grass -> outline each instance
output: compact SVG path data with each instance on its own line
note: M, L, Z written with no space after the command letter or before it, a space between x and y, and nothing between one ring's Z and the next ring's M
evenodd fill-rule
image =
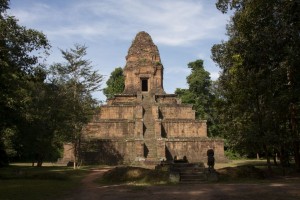
M275 179L280 181L284 181L282 172L282 168L278 166L272 166L273 172L274 172L272 176L268 175L266 160L248 160L236 160L230 161L226 163L216 163L215 168L219 174L219 183L258 183L271 182ZM96 180L97 183L102 184L124 184L136 186L146 185L161 184L169 184L168 176L169 178L168 172L138 167L117 167L105 173L103 177ZM285 169L287 175L298 177L295 181L299 181L299 174L293 173L293 167Z
M266 177L264 171L252 165L243 165L245 166L229 167L228 167L216 170L219 174L219 182L256 182L258 181L259 182L265 179Z
M87 172L87 168L82 168L74 171L71 167L56 166L50 165L42 167L32 167L27 164L17 164L4 168L0 168L0 199L13 200L29 199L33 200L46 199L55 199L79 185L80 181L88 171Z
M27 163L18 163L5 168L0 168L0 199L9 200L18 200L29 199L33 200L46 199L60 199L65 196L79 186L81 179L89 172L91 168L99 168L99 166L88 166L74 171L71 167L57 166L50 163L41 168L33 167ZM220 184L226 183L262 183L283 182L289 182L300 183L300 175L293 172L293 167L285 169L286 174L294 179L284 179L282 175L282 168L273 166L274 175L281 175L281 179L273 179L265 176L267 167L265 160L236 160L226 163L216 163L215 167L220 175ZM117 167L105 173L103 178L96 179L95 183L102 184L124 184L131 185L134 191L144 190L147 185L169 184L169 175L167 171L156 170L147 168L133 167L123 166L125 167Z
M217 163L216 169L219 174L220 181L225 183L230 182L251 182L260 183L258 182L266 183L270 183L274 181L287 182L294 181L298 183L300 182L300 174L296 172L293 164L289 167L282 168L280 165L276 166L272 164L272 172L268 171L267 164L267 160L234 160L227 163ZM289 177L294 177L292 179Z
M241 159L239 160L233 160L229 161L226 163L218 163L218 161L215 165L215 169L219 169L227 167L235 167L247 165L260 166L266 166L266 160L260 160L262 159L257 160L251 159Z
M131 167L128 166L124 167L117 167L111 170L104 174L102 178L97 179L95 182L101 184L120 184L124 183L137 186L140 185L147 185L164 184L168 183L168 172L164 171L150 169L138 167Z

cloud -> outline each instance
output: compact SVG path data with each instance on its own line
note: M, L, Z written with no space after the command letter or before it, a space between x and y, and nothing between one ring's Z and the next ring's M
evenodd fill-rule
M52 21L60 15L57 10L53 9L50 5L39 3L33 3L35 4L30 4L30 6L26 7L18 7L16 8L12 7L10 11L9 9L9 14L10 14L17 17L17 18L22 24L31 25L38 23L44 22L48 20L48 21Z
M210 72L211 81L212 80L217 80L219 78L220 74L220 72L219 71L215 72L217 71L212 71L214 72Z
M175 74L186 75L190 73L190 69L186 67L169 67L165 69L165 73L170 74Z
M190 45L199 40L219 37L223 30L226 22L226 17L220 13L216 14L214 8L204 0L200 1L189 0L185 1L177 0L146 1L128 0L121 0L115 1L107 0L97 1L99 0L78 1L71 4L65 4L65 7L58 8L54 6L54 2L47 4L36 3L21 10L17 9L12 12L19 18L22 23L29 24L34 23L41 27L46 34L53 38L63 37L66 38L75 36L83 38L88 38L95 41L101 37L115 37L122 40L131 40L138 31L144 30L149 32L155 40L156 44L173 46Z
M135 35L140 31L147 31L151 36L154 42L159 48L164 66L164 85L167 92L172 92L177 88L187 88L186 77L190 72L186 64L199 58L204 60L204 66L206 70L210 72L212 80L216 80L219 75L219 70L210 58L210 50L211 46L225 38L225 25L230 16L224 15L215 9L214 1L208 0L161 0L157 1L137 0L74 0L70 1L54 0L49 1L47 0L15 0L11 2L11 9L10 14L15 15L22 25L41 31L45 33L53 47L52 52L48 59L48 63L59 62L62 60L60 51L57 47L64 49L68 49L75 43L86 44L88 47L88 58L92 60L95 65L100 72L108 76L113 69L118 66L124 66L126 53ZM103 95L96 94L102 99Z

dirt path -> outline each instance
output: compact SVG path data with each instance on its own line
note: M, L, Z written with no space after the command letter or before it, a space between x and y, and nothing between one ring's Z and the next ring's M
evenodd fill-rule
M94 170L82 180L82 187L81 187L67 198L64 200L122 200L131 199L153 200L157 199L168 200L179 200L181 199L188 200L200 199L207 200L259 200L264 199L281 200L281 199L288 200L300 199L300 185L299 181L279 181L273 183L243 184L205 184L183 185L155 186L137 186L115 185L97 185L92 181L99 177L104 173L110 169L108 168L104 168L102 169Z

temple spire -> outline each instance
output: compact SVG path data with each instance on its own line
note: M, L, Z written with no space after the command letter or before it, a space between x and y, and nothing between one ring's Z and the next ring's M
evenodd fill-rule
M124 69L125 83L125 88L123 93L130 94L136 94L142 92L147 92L153 94L161 94L165 93L163 89L163 66L161 63L159 52L157 46L153 42L150 35L143 31L138 33L133 41L131 46L128 51L128 55L126 57L126 65Z

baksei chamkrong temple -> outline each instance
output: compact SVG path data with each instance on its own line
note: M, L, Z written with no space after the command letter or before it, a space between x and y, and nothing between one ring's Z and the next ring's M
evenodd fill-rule
M207 127L206 120L199 120L195 119L195 112L192 108L192 105L182 104L179 98L174 94L166 94L163 87L163 67L157 46L154 44L149 34L145 32L139 32L134 39L126 57L126 65L124 68L125 84L125 88L122 94L116 94L113 98L108 100L106 105L101 106L98 114L94 116L92 121L86 127L83 133L81 155L84 161L88 163L94 163L117 164L117 163L132 164L156 163L163 160L181 159L185 156L189 162L207 162L207 149L214 149L216 162L224 161L224 144L222 139L212 139L207 137ZM67 159L68 152L66 152L67 146L65 152L64 159Z

